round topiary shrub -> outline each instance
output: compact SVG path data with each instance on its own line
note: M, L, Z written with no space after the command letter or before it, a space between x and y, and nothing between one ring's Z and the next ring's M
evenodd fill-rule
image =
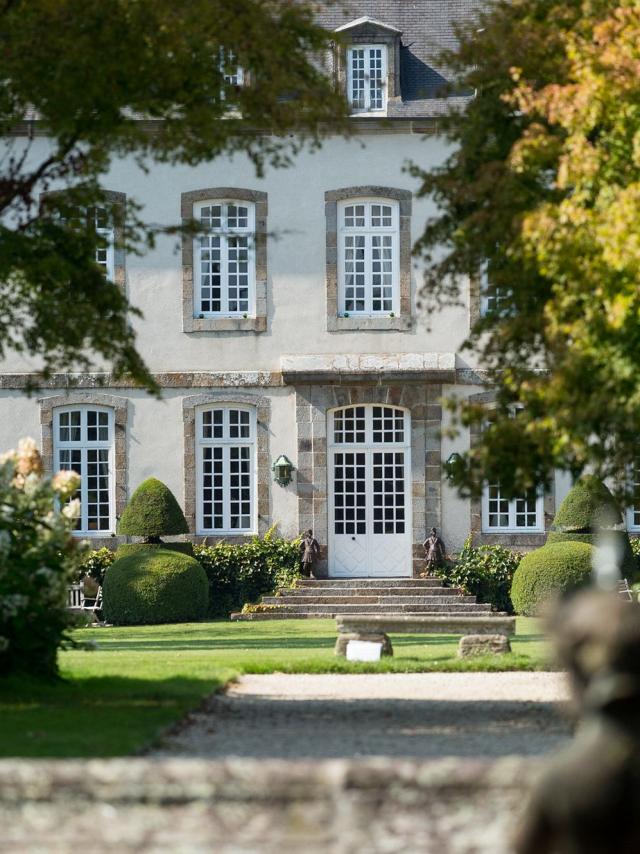
M168 542L162 541L158 543L126 543L119 545L115 553L115 558L118 559L142 551L152 549L162 549L179 552L191 556L195 556L192 542Z
M536 615L542 604L552 596L570 591L588 583L591 577L593 547L587 543L575 542L559 542L548 544L541 548L524 555L514 575L511 591L511 599L516 613L529 616Z
M147 549L116 560L106 574L103 590L104 600L103 608L105 620L115 624L151 624L193 621L202 619L207 611L208 584L206 574L198 562L193 558L177 552L164 549Z
M124 510L118 526L118 534L144 537L147 541L157 543L162 535L176 535L188 533L188 526L183 513L174 495L165 484L155 478L148 478L136 489Z

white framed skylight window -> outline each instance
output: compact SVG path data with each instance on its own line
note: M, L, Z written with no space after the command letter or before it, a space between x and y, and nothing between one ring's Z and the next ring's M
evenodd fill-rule
M512 532L531 533L544 532L544 496L542 490L531 490L527 494L509 499L505 496L499 484L490 484L485 486L482 497L482 528L484 533L508 533Z
M347 48L347 91L349 104L354 112L374 112L386 110L387 100L387 46L379 45L355 45Z
M194 316L213 317L247 317L255 315L255 205L246 201L216 200L194 204L194 217L201 224L202 232L194 241Z
M221 49L219 67L226 85L221 92L221 97L225 99L226 88L237 88L243 86L245 77L243 68L238 64L236 55L233 51Z
M340 312L344 315L376 316L399 314L399 206L396 201L381 199L354 199L338 202L338 283Z
M81 513L75 528L76 533L89 536L109 535L115 532L114 432L114 411L108 407L89 405L75 405L54 410L53 424L54 438L54 470L73 470L80 476L81 482L78 495L81 505Z
M199 534L242 534L255 533L257 528L255 492L256 474L255 468L256 452L256 413L254 408L234 405L201 408L196 415L196 439L197 497L196 525Z

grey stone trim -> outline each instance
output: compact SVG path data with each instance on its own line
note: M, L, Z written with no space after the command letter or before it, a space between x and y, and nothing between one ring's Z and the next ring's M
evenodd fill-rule
M468 306L469 312L469 328L471 330L481 317L481 277L477 274L469 275L469 302Z
M255 371L203 372L186 371L182 372L166 372L151 374L160 388L201 388L276 387L284 385L280 371ZM135 383L122 377L115 378L107 373L52 374L47 380L36 373L12 374L0 374L0 390L23 390L28 391L63 388L92 390L98 388L125 389L134 389L139 388Z
M127 451L126 432L128 416L128 402L126 398L92 392L82 392L71 391L67 393L39 399L42 442L42 453L44 468L47 473L53 473L53 411L58 407L78 405L93 405L109 407L114 410L115 500L116 519L120 518L127 501Z
M197 493L195 427L195 414L198 407L209 404L231 405L242 404L255 407L257 427L256 444L256 495L258 523L258 535L264 535L271 525L271 463L269 442L270 432L271 407L270 398L257 393L224 391L204 393L183 398L182 404L184 433L184 513L191 533L196 534L196 509ZM208 535L204 537L195 537L195 541L216 542L220 540L231 542L242 542L254 537L253 533L236 537Z
M379 383L400 382L433 382L442 383L455 381L455 353L399 353L393 354L361 353L357 354L309 354L297 356L289 355L282 356L280 361L284 383L312 383L351 384L355 382Z
M482 532L482 500L478 496L470 498L470 532L475 544L499 544L516 549L522 549L526 550L542 546L546 540L546 535L552 524L556 509L555 488L545 492L543 502L544 532L526 532L490 533ZM496 391L479 392L469 396L468 401L472 403L485 405L489 411L496 402ZM470 444L472 448L480 441L481 429L477 423L470 426Z
M413 552L413 577L424 571L424 555L422 544L430 527L441 528L442 509L441 498L441 442L440 435L442 415L440 400L442 389L440 385L396 385L340 386L319 384L314 386L296 386L296 414L298 453L298 467L296 483L298 498L298 530L313 529L322 551L315 571L320 577L328 575L328 523L327 414L332 408L360 403L392 404L406 408L411 416L411 476Z
M110 203L118 212L114 222L114 282L125 294L126 290L126 255L124 245L124 231L123 227L126 214L126 194L121 192L113 191L102 191L106 201ZM51 191L40 194L40 198L41 204L48 197L64 191Z
M181 214L183 225L187 225L193 220L193 207L195 203L208 200L223 199L245 201L255 203L255 245L256 277L255 281L256 295L256 306L255 315L244 318L199 318L194 316L194 305L193 236L185 233L182 238L182 301L183 333L204 332L264 332L267 328L267 221L268 207L267 196L265 192L241 188L217 187L197 190L181 193Z
M412 194L410 190L373 185L360 185L325 192L326 240L326 292L327 332L392 330L397 331L410 331L413 327L415 319L411 298L411 220ZM393 200L399 202L399 267L400 311L398 316L362 318L339 316L338 285L338 222L337 206L339 201L366 196Z

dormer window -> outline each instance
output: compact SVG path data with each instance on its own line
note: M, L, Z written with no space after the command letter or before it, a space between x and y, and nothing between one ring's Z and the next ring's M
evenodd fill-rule
M347 53L348 65L348 95L351 106L354 111L381 111L386 109L387 50L386 45L357 45L349 48Z

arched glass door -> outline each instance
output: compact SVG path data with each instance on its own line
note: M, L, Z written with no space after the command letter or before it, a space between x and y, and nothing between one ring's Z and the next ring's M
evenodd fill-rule
M332 577L387 577L411 575L410 436L410 415L400 407L372 404L363 404L336 409L329 413L328 437L329 493L329 572Z

